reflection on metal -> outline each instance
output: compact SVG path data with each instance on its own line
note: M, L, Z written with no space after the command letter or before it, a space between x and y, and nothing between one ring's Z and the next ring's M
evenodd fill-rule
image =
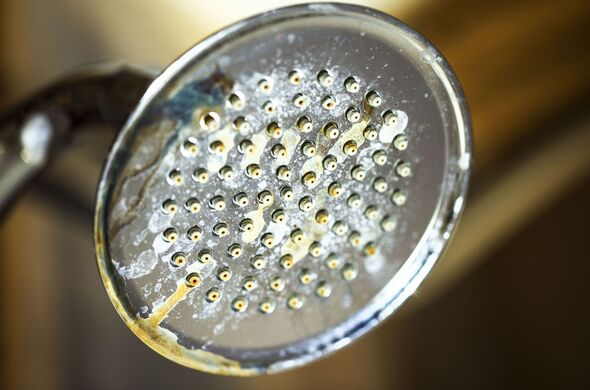
M34 175L43 168L53 139L54 125L46 115L40 112L33 114L26 118L20 129L10 129L8 124L0 133L0 141L4 141L8 148L2 146L0 156L0 212L4 208L15 193L19 189Z
M29 165L41 165L46 161L50 146L53 134L53 130L52 125L47 117L41 114L35 114L27 120L23 126L20 136L21 150L20 155L23 162Z

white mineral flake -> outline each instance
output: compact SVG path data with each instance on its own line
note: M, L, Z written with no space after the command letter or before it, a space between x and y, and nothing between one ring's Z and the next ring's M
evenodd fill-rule
M351 125L349 129L344 131L328 152L328 154L334 155L339 163L340 163L350 157L343 152L343 147L345 143L351 140L356 142L359 147L366 141L363 135L363 132L368 122L364 120L360 122Z
M442 58L438 55L434 48L430 47L426 47L420 54L420 59L424 62L430 64L432 64L436 62L441 62Z
M156 266L158 261L158 257L154 251L149 249L139 254L135 260L128 266L122 266L117 262L113 260L113 263L119 274L126 279L133 279L144 276L151 272Z
M353 298L350 292L345 292L342 297L341 302L342 307L346 308L350 307L353 301Z
M268 207L263 205L259 205L257 209L245 214L243 218L249 218L253 221L253 226L252 230L242 232L242 236L241 238L243 242L248 243L253 241L257 238L264 228L266 224L263 213Z
M386 150L387 146L377 142L373 142L375 143L370 143L359 152L357 162L366 168L368 172L375 167L375 164L372 155L378 150Z
M397 135L403 132L406 128L408 124L408 118L407 114L403 111L399 110L394 110L395 115L396 113L397 118L396 122L392 125L384 125L380 128L379 133L379 141L383 143L391 143L395 137Z
M140 245L145 239L148 233L148 229L144 229L139 232L139 234L134 238L133 243L133 245L136 246Z
M214 326L213 330L213 334L216 335L218 335L222 333L225 327L225 323L223 322L221 322Z
M290 228L288 224L286 223L279 223L271 222L269 225L267 230L273 233L275 237L275 242L281 242L286 235L290 232Z
M221 300L214 303L209 303L205 304L202 308L194 313L193 312L192 318L195 319L205 319L209 318L217 313L220 306L219 304Z
M309 247L314 241L321 241L326 234L328 229L328 225L320 225L315 222L314 213L309 213L303 219L294 218L287 223L291 226L300 226L303 231L306 232L302 241L298 243L296 243L291 240L286 240L280 248L280 255L291 254L295 264L306 257L308 253ZM316 198L316 207L321 208L325 203L325 199L321 198Z
M152 246L153 250L157 253L160 254L166 252L172 245L172 243L168 242L163 238L161 234L158 234L154 239Z
M169 330L159 325L156 329L157 333L159 333L160 337L161 337L168 340L173 343L176 344L178 343L178 337L176 334Z
M365 264L365 268L368 273L373 274L378 273L383 267L385 263L385 260L383 256L379 251L372 256L368 256L365 261L364 266Z
M207 278L211 274L218 264L216 260L212 260L208 262L209 263L204 264L198 261L196 261L187 267L187 273L198 272L202 279Z
M283 164L289 164L295 154L295 152L301 138L300 134L293 128L288 128L284 133L283 137L281 141L286 148L287 154L285 157L280 157L276 159L278 163Z
M170 221L172 220L173 216L172 214L165 214L158 210L155 210L152 214L148 223L148 228L150 232L155 233L162 231L165 228L170 225Z
M320 180L324 171L322 162L324 156L317 154L311 158L306 161L303 165L301 169L300 175L304 174L311 171L315 173L318 184Z
M266 133L265 128L259 132L253 135L250 139L254 146L254 150L253 153L245 153L240 164L241 168L244 169L251 164L260 164L260 159L265 149L267 142L269 142L269 138Z

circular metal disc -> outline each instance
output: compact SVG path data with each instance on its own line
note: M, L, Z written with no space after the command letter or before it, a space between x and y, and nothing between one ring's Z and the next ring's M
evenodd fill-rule
M277 371L298 366L344 346L391 314L417 287L442 253L462 209L470 165L470 123L462 91L448 64L429 42L398 20L370 9L350 5L314 4L281 9L242 21L217 33L195 46L167 68L148 90L111 149L98 190L95 225L97 259L103 281L114 306L132 331L155 351L183 365L215 373L246 375Z

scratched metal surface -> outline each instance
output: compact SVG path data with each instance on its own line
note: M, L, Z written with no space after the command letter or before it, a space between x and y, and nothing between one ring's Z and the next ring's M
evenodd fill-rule
M179 346L181 351L203 350L238 363L243 368L269 369L275 362L284 362L277 370L337 348L373 326L411 294L440 253L460 211L470 157L468 125L460 91L443 58L423 40L385 17L350 7L313 6L293 9L244 23L210 40L209 45L189 51L157 81L112 149L99 194L98 230L103 240L97 248L112 287L107 285L111 298L138 328L150 330L148 344L166 345L162 353L175 360L173 349ZM211 111L219 115L214 129L204 130L200 120ZM336 123L340 133L334 140L325 136L321 127L330 122ZM310 158L300 151L305 141L314 141L318 153ZM303 115L312 120L314 130L304 133L296 124ZM330 154L337 159L337 170L326 171L322 160ZM380 93L382 103L372 108L366 97L371 90ZM260 204L256 195L266 190L273 194L272 205ZM231 201L238 192L246 192L249 202L243 208ZM224 197L225 209L213 210L208 204L214 196ZM190 199L199 199L200 211L191 214L183 205ZM328 186L336 181L342 185L342 196L330 196ZM317 80L318 72L328 70L334 80L330 85ZM409 141L406 148L395 148L393 139L403 133ZM267 126L275 121L283 131L275 138L268 135ZM358 80L359 92L352 92L344 86L349 76ZM354 180L353 168L360 164L367 170L363 180ZM277 168L288 165L291 175L287 181L276 176ZM314 203L311 209L303 212L298 201L308 195ZM252 268L251 260L257 254L267 262L263 269ZM287 220L280 223L272 221L272 212L282 208ZM305 234L301 242L294 243L289 234L299 227ZM251 163L260 166L261 177L254 178L246 172ZM197 225L203 232L198 240L191 240L186 233ZM342 147L353 139L359 150L348 156ZM234 176L228 180L217 174L222 167L231 166ZM210 178L204 183L193 177L196 169L204 169ZM251 140L256 150L246 154L239 146L242 141ZM341 220L349 229L343 236L334 231L334 223ZM335 270L325 265L330 253L341 260ZM387 159L383 165L375 164L374 152L385 151ZM213 231L219 222L227 225L228 234L221 237ZM211 251L212 259L205 264L198 257L203 248ZM351 121L346 111L355 106L361 114L357 121ZM198 274L200 285L187 287L187 275ZM272 151L276 143L284 145L285 154L276 159ZM379 136L369 141L363 131L373 125ZM252 232L239 230L244 217L252 220ZM287 201L280 193L284 186L292 187L293 199ZM234 258L227 252L232 244L240 244L241 254ZM319 224L316 219L319 210L328 212L328 223ZM232 93L237 93L244 107L227 103ZM307 172L314 172L317 181L307 186L303 180ZM219 280L220 266L231 271L230 280ZM260 243L264 233L273 233L274 245ZM244 289L245 278L252 278L257 286L249 292ZM352 208L349 197L358 193L362 206ZM375 190L376 178L384 178L386 187L382 192ZM248 306L241 312L232 307L238 297ZM250 125L236 129L235 118L244 117ZM279 276L285 285L283 289L272 289L272 282ZM411 175L400 174L399 163L409 164ZM396 120L388 125L382 115L391 110ZM300 108L292 100L300 92L306 101ZM289 75L296 69L302 81L295 85ZM406 195L405 203L392 201L395 192ZM331 287L329 296L320 296L319 285ZM301 272L311 273L311 283L301 283ZM174 265L174 254L185 255L185 263ZM294 265L287 268L280 261L290 254ZM334 99L334 109L323 107L326 96ZM178 235L174 241L164 237L171 227ZM261 90L260 80L270 81L270 92ZM322 253L310 254L310 245L318 243ZM196 147L197 153L186 152L187 140ZM359 242L353 244L349 233L359 232ZM274 306L264 314L261 305L268 301ZM176 204L175 212L168 212L162 204ZM396 222L384 229L384 217ZM266 112L267 101L273 101L273 112ZM223 149L215 149L215 142L222 142Z

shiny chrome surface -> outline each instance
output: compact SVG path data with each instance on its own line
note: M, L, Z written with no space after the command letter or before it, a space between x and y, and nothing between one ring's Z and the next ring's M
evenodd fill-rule
M274 372L302 364L344 346L393 312L417 287L442 253L463 207L471 157L469 117L460 87L447 63L430 43L402 23L384 14L360 7L331 4L311 4L273 11L230 26L191 49L159 76L148 90L111 150L99 188L95 221L97 259L105 287L123 320L143 341L166 357L188 366L212 372L241 375ZM244 287L249 280L259 287Z
M122 126L147 86L153 78L152 74L138 68L111 63L106 63L78 68L68 76L38 92L14 107L0 114L0 216L7 210L10 203L27 184L44 170L54 158L68 148L82 134L93 130L118 129Z

